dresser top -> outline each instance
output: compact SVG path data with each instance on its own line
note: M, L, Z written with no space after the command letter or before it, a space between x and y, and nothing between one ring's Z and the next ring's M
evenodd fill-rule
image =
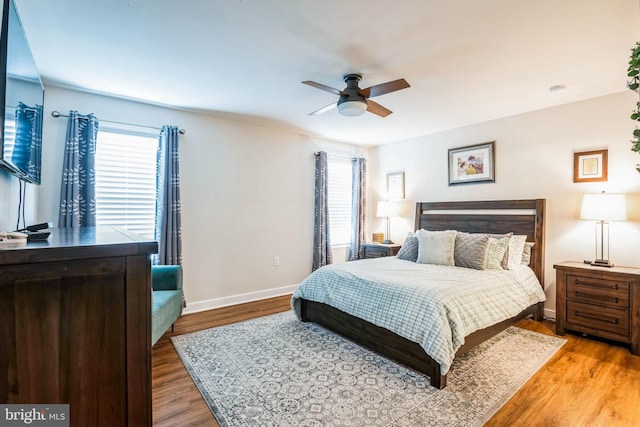
M82 259L118 256L145 255L157 253L159 245L152 239L146 238L116 227L82 227L78 228L54 228L48 229L51 233L47 240L22 243L14 243L6 245L0 245L0 265L58 261L73 259Z
M582 269L597 272L601 272L605 273L608 272L615 273L636 275L640 275L640 268L634 267L619 266L609 267L605 267L593 266L589 264L583 262L571 261L564 261L554 265L554 269Z

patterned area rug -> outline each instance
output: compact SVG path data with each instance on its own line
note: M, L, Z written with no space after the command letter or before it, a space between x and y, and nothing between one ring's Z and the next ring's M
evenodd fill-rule
M511 327L456 360L448 375L446 389L440 390L431 387L427 377L376 354L315 324L299 322L292 311L174 337L172 341L184 364L221 426L465 426L480 425L493 415L566 341L559 338Z

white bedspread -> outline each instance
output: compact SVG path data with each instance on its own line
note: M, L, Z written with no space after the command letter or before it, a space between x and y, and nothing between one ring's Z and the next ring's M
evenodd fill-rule
M443 375L448 372L457 350L464 342L464 337L471 333L512 317L535 303L545 301L545 295L533 271L525 265L513 271L493 270L475 270L464 268L416 263L391 257L385 257L329 265L318 269L302 282L293 295L291 305L300 318L300 298L329 305L391 331L421 345L424 349L440 365Z

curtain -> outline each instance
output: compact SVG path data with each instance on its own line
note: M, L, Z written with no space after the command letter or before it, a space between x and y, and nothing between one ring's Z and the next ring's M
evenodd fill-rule
M70 111L68 120L62 178L58 227L67 227L95 226L96 222L95 173L95 163L96 143L98 128L98 119L92 114L84 116L75 111Z
M31 107L19 101L16 111L15 121L16 125L14 145L14 148L11 160L21 171L28 172L29 177L38 183L40 182L42 137L42 117L43 109L42 105L38 105Z
M159 140L156 186L156 220L155 237L159 245L159 252L154 258L154 263L164 265L182 265L182 242L180 188L179 161L179 127L166 125L162 127Z
M323 266L332 263L331 246L329 232L329 212L327 196L328 182L328 173L327 152L317 152L315 158L315 171L314 216L314 230L313 259L312 272Z
M366 203L366 159L362 158L353 158L352 163L352 228L351 226L352 234L349 252L349 261L356 260L362 258L361 249L360 245L365 241L365 225Z

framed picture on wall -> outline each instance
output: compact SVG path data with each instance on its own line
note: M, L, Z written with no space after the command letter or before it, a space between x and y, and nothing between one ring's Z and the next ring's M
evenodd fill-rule
M400 200L405 198L404 172L396 172L392 173L387 173L387 196L389 200Z
M574 183L583 182L591 182L608 181L608 149L598 150L579 152L574 152Z
M448 159L449 185L472 183L495 182L495 141L492 142L456 148L448 150Z

